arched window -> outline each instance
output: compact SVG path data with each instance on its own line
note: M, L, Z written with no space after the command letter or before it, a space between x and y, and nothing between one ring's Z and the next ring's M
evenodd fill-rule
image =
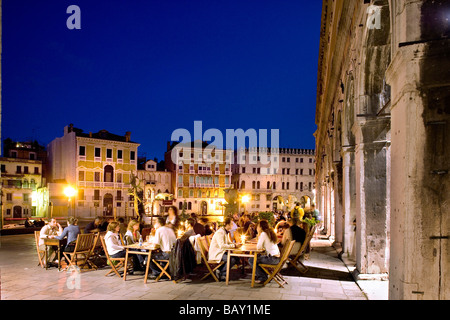
M114 168L110 165L106 165L104 168L104 182L112 182L114 181L113 176L114 178Z

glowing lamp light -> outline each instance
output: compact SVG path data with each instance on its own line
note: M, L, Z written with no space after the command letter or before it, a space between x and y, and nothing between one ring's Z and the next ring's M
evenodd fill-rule
M241 201L244 203L246 203L250 201L250 197L248 195L244 195L243 197L242 195Z
M246 239L246 237L243 233L243 235L241 235L241 243L245 243Z
M64 190L64 194L69 198L70 198L76 195L77 191L77 190L70 186L67 186Z

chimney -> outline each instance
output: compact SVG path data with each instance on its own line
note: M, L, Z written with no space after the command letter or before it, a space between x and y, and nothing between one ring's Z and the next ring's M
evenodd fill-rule
M126 142L129 142L130 140L131 131L130 133L129 131L125 133L125 138Z
M89 132L89 137L92 138L92 132Z
M69 126L69 131L67 132L73 132L73 126L72 122Z

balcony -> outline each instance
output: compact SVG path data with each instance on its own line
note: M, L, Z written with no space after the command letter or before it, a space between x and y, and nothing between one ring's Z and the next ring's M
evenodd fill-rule
M189 169L189 174L195 174L195 170L191 169L190 171Z
M220 175L220 171L219 170L215 170L214 173L216 175Z
M103 188L116 189L129 188L131 184L127 184L120 182L110 182L90 181L78 181L77 184L78 187L88 187Z

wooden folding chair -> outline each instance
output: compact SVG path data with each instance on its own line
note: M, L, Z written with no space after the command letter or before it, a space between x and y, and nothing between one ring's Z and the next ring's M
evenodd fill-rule
M208 273L202 278L200 279L203 280L207 278L207 277L211 275L217 283L219 280L214 272L226 262L222 261L218 262L214 261L209 261L208 258L209 247L207 239L209 237L205 236L204 237L200 237L195 240L198 241L201 250L200 251L202 259L202 260L207 268L208 269Z
M269 277L268 278L264 283L264 287L266 285L273 279L278 283L280 287L284 288L283 284L287 284L287 282L279 272L280 272L290 253L295 243L295 239L290 242L286 244L282 251L280 261L277 265L265 264L259 264L260 267L266 272Z
M163 259L159 260L152 259L152 260L155 264L161 271L161 272L155 280L156 282L160 280L161 277L165 274L169 279L170 280L172 279L171 275L167 272L167 270L169 266L170 261L168 260ZM163 267L161 266L161 262L165 262L165 266Z
M302 273L306 273L307 272L309 268L307 267L299 260L304 253L305 253L308 246L315 232L316 226L313 226L308 232L306 235L305 240L297 253L294 258L288 257L288 258L287 262L294 266L298 271ZM303 269L303 270L297 265L300 264Z
M101 244L105 253L106 258L108 263L111 267L112 268L109 272L104 275L107 276L113 272L118 276L121 278L123 277L119 273L123 267L124 270L125 257L121 258L112 258L108 253L104 238L104 235L100 235L100 238Z
M45 268L44 261L45 254L45 250L41 250L39 247L40 233L40 231L34 231L36 247L37 252L38 256L38 261L39 259L38 267L39 265L43 268Z
M80 261L84 262L83 263L80 268L81 270L86 264L92 268L97 269L97 266L90 261L89 258L98 235L92 233L90 234L79 234L77 237L76 244L73 252L63 252L64 256L68 262L69 266L77 267ZM79 262L79 256L79 255L83 256Z

